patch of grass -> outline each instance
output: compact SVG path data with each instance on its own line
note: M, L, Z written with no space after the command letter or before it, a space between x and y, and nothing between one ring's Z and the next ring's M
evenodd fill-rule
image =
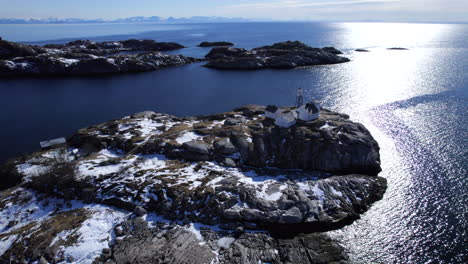
M6 190L2 192L1 197L2 197L0 201L0 209L4 209L5 205L11 202L12 204L19 205L24 204L28 202L32 199L32 197L28 195L23 195L23 191L22 193L18 188L19 187L15 187Z
M139 136L135 136L130 139L130 140L132 144L139 143L144 141L147 139L144 137Z
M82 188L84 183L80 183L76 181L75 176L75 171L76 167L74 162L68 162L66 163L59 163L54 165L48 172L43 174L36 177L31 181L25 184L28 187L37 190L46 194L58 194L53 190L62 190L68 188Z
M169 129L161 134L160 137L162 138L174 136L180 134L180 133L185 131L186 132L192 131L193 127L189 125L185 124L180 124L172 126L170 129Z
M19 228L7 233L4 233L0 234L0 240L4 239L5 238L10 236L17 235L27 232L29 233L30 232L37 226L37 222L32 222L28 224L20 228Z
M212 125L214 123L212 122L207 121L203 121L201 122L200 122L193 124L193 128L196 129L203 129L208 127Z
M177 160L167 160L166 163L166 167L162 168L161 171L168 171L175 172L183 168L189 167L190 163Z
M116 158L111 158L105 161L100 162L98 165L99 166L118 165L116 164L119 164L121 162L122 158L118 157L114 157Z

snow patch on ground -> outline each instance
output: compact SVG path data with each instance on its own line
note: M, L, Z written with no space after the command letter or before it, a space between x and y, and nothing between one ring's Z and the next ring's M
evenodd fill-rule
M197 171L195 171L196 163L193 163L193 164L187 167L182 169L179 171L179 175L177 178L177 184L180 184L187 183L190 185L190 189L196 188L202 184L202 180L208 175L207 171L204 169L200 169Z
M69 211L83 208L90 213L89 218L85 220L79 228L72 230L65 230L61 232L52 240L51 245L61 240L66 240L69 235L78 235L77 243L68 247L62 247L61 250L66 256L72 256L76 264L91 264L94 259L99 256L103 248L107 248L113 237L113 227L117 224L125 220L131 213L106 206L97 204L84 204L78 201L70 201L69 206L65 206L66 202L65 200L48 197L42 200L37 193L27 189L19 188L1 201L6 205L0 211L0 234L6 234L13 233L0 241L0 255L4 254L19 237L19 234L14 234L15 231L25 226L34 222L39 226L42 222L46 221L52 217L57 213ZM15 200L15 203L9 201L13 196Z
M70 59L62 58L58 58L58 62L59 61L64 64L68 67L73 64L79 62L79 60L77 59Z
M51 166L38 165L34 165L29 163L25 163L23 164L17 165L16 167L19 173L23 174L25 177L25 179L29 179L29 178L38 176L43 174L49 171L50 167Z
M234 176L238 177L238 182L242 183L248 186L253 186L256 190L256 194L257 198L258 198L270 201L277 201L283 195L282 191L288 187L288 184L281 181L287 178L281 175L277 176L259 176L256 172L252 171L243 172L236 168L230 170ZM276 187L277 191L272 191L273 188Z
M204 240L204 239L199 229L195 227L194 223L190 224L188 228L185 229L191 232L195 235L197 239L203 242Z
M0 240L0 256L4 254L12 245L15 241L17 237L17 235L13 235L11 236L10 236Z
M280 199L283 194L282 191L283 190L287 188L287 185L285 184L278 186L278 191L270 192L269 193L268 189L272 185L264 184L261 192L257 192L257 197L270 201L276 201Z
M323 201L324 201L326 197L325 198L325 194L323 190L319 188L318 184L317 184L311 189L312 191L319 200L323 203Z
M166 162L167 158L163 155L146 155L142 156L139 156L143 158L143 161L139 163L135 164L135 170L151 170L160 169L166 166Z
M218 248L219 247L224 249L228 249L235 240L235 238L229 237L223 237L221 238L217 241Z
M339 191L338 191L332 187L330 186L331 193L336 196L342 197L343 195L343 193Z
M176 137L176 142L180 144L181 144L192 141L201 139L203 137L193 132L185 132L177 138Z
M142 136L145 137L155 134L160 134L161 132L157 130L164 125L162 122L157 122L151 119L141 119L138 123L141 127L142 128L138 130L141 132L142 132Z
M95 205L87 208L93 212L93 213L89 219L85 220L79 229L74 231L77 234L79 234L78 242L74 245L64 248L64 253L65 257L72 256L76 263L92 263L100 254L104 248L109 248L112 237L113 227L117 224L125 220L126 214L122 212L111 210L103 206Z
M313 183L305 182L297 182L296 184L298 185L299 189L303 191L308 194L311 194L317 198L321 203L323 206L324 201L326 200L326 196L324 191L319 187L319 183L318 182L316 183L312 186Z
M81 161L77 167L77 178L86 177L98 177L102 175L107 175L118 172L122 171L136 161L137 156L133 156L122 158L122 156L116 152L107 149L103 149L98 152L95 159ZM110 161L113 159L120 159L114 164L101 165L104 163Z

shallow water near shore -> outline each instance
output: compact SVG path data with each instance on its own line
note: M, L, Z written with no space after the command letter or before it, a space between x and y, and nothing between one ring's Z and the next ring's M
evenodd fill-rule
M238 23L159 26L155 24L129 25L88 25L0 25L0 34L4 39L38 44L67 42L69 38L89 38L93 40L116 40L132 38L146 38L180 43L190 48L170 53L202 57L211 49L194 47L201 42L222 40L234 42L237 47L251 48L286 40L300 40L312 46L333 46L343 51L352 61L348 63L291 70L221 71L204 68L201 63L146 73L102 77L0 80L1 125L0 160L37 150L39 141L71 134L80 128L145 110L181 115L197 115L228 111L234 107L246 104L267 104L292 105L297 87L303 87L306 96L322 100L326 108L350 114L352 120L361 122L369 129L381 146L382 176L388 179L388 189L383 199L377 203L354 224L329 233L344 245L354 263L464 263L468 258L466 242L468 238L467 229L468 121L468 47L468 25L356 23ZM357 48L365 48L371 51L366 53L353 52ZM391 47L404 47L410 50L386 50Z

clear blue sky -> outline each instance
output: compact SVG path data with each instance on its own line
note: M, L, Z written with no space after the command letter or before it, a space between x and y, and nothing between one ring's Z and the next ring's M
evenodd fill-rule
M71 17L78 18L97 18L110 19L137 16L185 17L196 16L216 16L295 20L370 20L375 19L393 21L468 21L468 0L0 0L0 18L45 18L50 17L67 18Z

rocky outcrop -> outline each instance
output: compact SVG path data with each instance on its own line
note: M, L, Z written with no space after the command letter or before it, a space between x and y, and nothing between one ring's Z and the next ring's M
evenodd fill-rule
M234 44L230 42L222 41L218 42L203 42L198 45L200 47L213 47L230 46L234 46Z
M357 49L354 51L359 52L371 52L369 50L365 49Z
M161 43L150 40L130 40L114 42L94 42L87 40L78 40L64 44L52 44L41 47L22 44L5 41L0 41L0 77L33 76L66 76L112 74L119 73L152 71L165 67L188 64L200 60L193 58L187 57L180 55L168 55L157 51L162 51L178 49L184 47L176 43ZM125 54L109 56L111 54L129 51L153 51L136 54Z
M333 47L317 48L313 48L298 41L287 41L268 46L261 47L250 50L240 48L224 47L213 48L205 57L210 61L204 66L219 69L259 69L266 68L287 69L305 66L344 63L350 59L336 55L342 53Z
M342 247L330 239L327 235L320 233L301 235L291 238L274 238L265 233L223 232L217 232L205 227L189 227L171 226L161 221L156 227L148 228L140 219L136 218L123 224L128 231L122 233L123 238L118 240L113 248L113 262L118 263L162 263L163 260L167 263L241 263L246 264L269 263L346 263L347 258Z
M96 42L87 40L78 40L63 44L48 44L43 47L16 43L0 40L0 77L33 76L64 76L110 74L130 72L139 72L150 71L165 67L185 64L203 60L177 55L169 55L158 53L162 51L168 51L184 48L181 44L169 42L157 42L153 40L132 40ZM314 48L297 41L293 42L289 41L250 50L228 47L234 44L227 42L204 42L199 45L204 47L213 46L224 46L213 48L205 57L210 61L204 66L219 69L257 69L266 68L287 69L304 66L342 63L350 60L337 55L342 52L332 47ZM147 52L131 55L127 53L136 51Z
M252 264L265 263L346 263L348 259L342 247L323 233L302 234L294 237L284 238L271 236L267 233L238 228L234 231L221 230L217 227L183 222L172 222L154 215L147 215L142 208L133 213L97 204L82 204L76 201L68 201L47 196L22 188L17 188L0 197L0 262L16 264L21 263L76 263L80 264L103 263L168 263L181 264L192 263L196 264L209 263L217 264L240 263Z
M157 52L151 52L147 53L142 53L134 55L117 55L106 57L84 54L66 53L61 55L46 53L35 56L19 57L9 60L0 60L0 77L33 76L71 76L94 75L151 71L166 67L183 65L199 61L198 59L187 57L180 55L169 55Z
M59 155L50 153L35 155L33 159L22 159L16 165L17 171L5 171L24 175L23 184L37 190L60 196L89 197L84 191L90 189L94 195L88 199L130 210L137 205L165 216L169 219L187 219L208 224L222 224L229 230L252 222L259 228L279 228L284 225L304 230L314 230L333 229L353 221L375 201L382 197L386 184L384 179L375 176L380 170L379 147L368 131L360 124L350 121L346 115L323 110L319 119L308 122L300 122L287 129L277 127L271 119L264 118L264 106L248 106L236 109L232 112L202 117L179 118L167 115L147 112L119 120L112 121L79 131L68 139L68 148L61 149L64 155L70 158L70 162L57 162L47 156ZM62 177L64 173L75 171L70 177ZM35 174L29 175L30 165L34 167Z
M164 51L175 50L185 48L185 47L179 44L170 42L157 42L153 40L143 40L131 39L129 40L120 41L120 42L126 50L127 49L139 51Z
M318 119L310 121L299 121L292 127L280 128L269 118L265 118L265 106L252 105L237 108L230 112L204 116L183 118L147 111L80 130L69 138L66 145L11 160L0 169L2 176L20 186L6 192L0 201L0 217L13 211L21 223L9 223L12 219L0 220L0 226L13 226L0 233L0 243L11 243L7 254L18 255L25 251L30 259L50 261L67 258L65 248L85 240L77 239L89 235L65 230L60 222L70 222L69 229L80 230L91 224L88 220L108 222L107 214L117 209L130 216L114 225L114 233L117 239L101 245L96 256L101 262L118 263L234 263L322 263L345 262L346 258L341 247L320 232L336 229L353 222L376 201L382 198L386 188L386 180L375 175L380 171L379 147L365 127L349 120L349 116L322 109ZM69 210L88 206L90 210L69 213L48 215L37 224L30 223L36 216L27 211L40 201L52 197L58 212L67 211L62 204L74 198L86 204L71 206ZM34 247L35 239L44 233L48 239ZM112 213L113 224L122 219L122 213ZM50 253L44 247L56 243L58 248ZM30 230L41 230L36 236L29 237ZM28 193L34 193L28 198L22 197ZM53 239L60 235L64 241ZM53 225L48 232L45 227Z
M32 46L18 43L11 42L3 40L0 40L0 60L9 59L19 57L30 56L34 56L38 54L43 53L46 51L40 47L36 46Z
M157 42L153 40L143 39L145 40L129 39L130 40L97 42L88 40L77 40L69 42L65 44L48 44L43 47L54 50L58 50L63 52L76 53L82 53L86 54L99 55L99 56L129 51L168 51L180 49L185 48L185 47L177 43L169 42Z

